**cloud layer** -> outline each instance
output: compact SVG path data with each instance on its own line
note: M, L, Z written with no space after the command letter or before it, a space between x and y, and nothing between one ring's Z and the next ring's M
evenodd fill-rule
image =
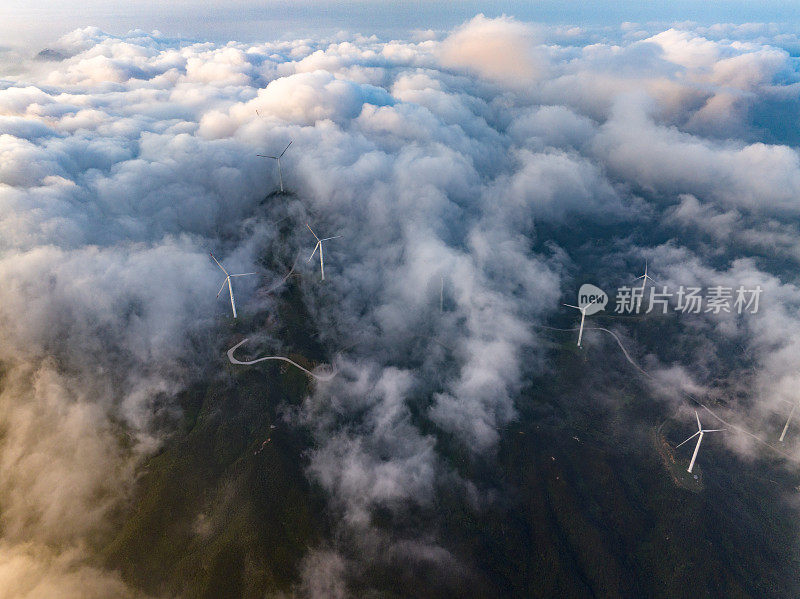
M344 543L309 554L299 592L314 596L344 595L353 561L399 555L458 569L457 560L431 536L392 536L371 526L375 511L429 506L441 483L460 485L477 506L487 497L447 465L436 447L446 439L473 456L491 455L505 426L514 420L521 387L548 368L539 327L576 286L575 272L616 281L630 265L651 259L663 284L764 287L762 311L746 321L699 316L693 326L713 339L741 341L752 355L754 389L729 411L744 421L783 414L782 400L796 401L800 291L791 272L800 256L800 157L795 146L798 73L789 50L796 35L762 28L675 28L655 32L627 26L615 41L594 32L539 28L510 18L488 19L480 15L447 34L414 41L386 41L365 37L252 44L191 43L137 31L113 37L91 27L74 31L52 46L64 59L32 62L0 87L0 355L4 370L0 407L0 522L0 597L77 596L87 579L100 596L134 594L112 573L91 570L89 544L107 532L107 514L129 493L137 463L163 441L155 423L189 381L210 375L201 367L213 350L198 340L212 338L226 307L213 299L221 276L207 254L214 249L231 271L259 270L258 282L240 279L238 302L245 313L266 308L254 290L283 276L257 265L264 247L289 256L314 248L306 220L320 236L342 235L325 246L326 284L303 286L303 300L341 376L319 388L286 418L314 434L308 474L328 492ZM284 180L295 195L273 197L272 216L291 219L290 235L279 239L274 225L244 226L276 182L274 164L255 155L279 151L290 138L294 143L284 160ZM713 348L687 349L684 365L703 389L736 373ZM675 366L661 361L658 348L647 348L655 369ZM315 265L297 264L312 281Z

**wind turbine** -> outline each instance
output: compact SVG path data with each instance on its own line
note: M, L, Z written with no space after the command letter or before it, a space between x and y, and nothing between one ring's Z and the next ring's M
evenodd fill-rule
M703 437L704 433L717 432L725 429L703 429L697 411L695 411L698 427L698 431L682 442L676 447L676 449L698 435L699 437L687 471L691 474Z
M582 335L585 321L586 311L592 304L596 303L596 299L595 301L591 302L582 308L579 306L571 305L567 304L563 304L564 306L574 308L581 312L581 320L578 341L576 346L581 347Z
M279 172L280 191L283 192L284 190L282 182L281 159L290 146L294 142L291 140L284 150L277 156L267 155L258 155L256 156L274 159L278 162L277 163Z
M310 261L319 248L319 252L321 271L321 279L324 280L324 270L323 247L323 242L326 241L343 237L340 235L323 239L319 239L307 223L307 227L312 233L317 241L317 243L312 253L306 262L310 262Z
M211 257L223 272L225 273L226 277L217 295L217 299L222 292L226 284L228 285L233 315L234 318L237 318L237 314L231 280L232 277L240 277L244 276L255 275L255 272L236 274L231 275L213 255L214 254L210 252Z
M649 276L648 271L648 264L646 259L645 269L644 274L636 278L636 280L642 279L642 286L641 288L642 292L642 296L643 296L646 283L648 279L654 284L657 282Z
M792 404L792 408L786 422L781 435L779 439L780 442L784 442L784 439L788 429L788 427L792 419L798 404L796 402Z

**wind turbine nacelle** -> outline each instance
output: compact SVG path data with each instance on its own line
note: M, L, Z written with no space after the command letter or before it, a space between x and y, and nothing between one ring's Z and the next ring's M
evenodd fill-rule
M608 296L603 290L591 284L586 283L581 286L578 293L578 306L584 311L586 315L593 315L603 310L608 302Z

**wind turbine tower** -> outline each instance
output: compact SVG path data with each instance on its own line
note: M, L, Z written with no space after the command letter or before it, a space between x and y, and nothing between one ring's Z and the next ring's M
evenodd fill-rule
M586 307L582 308L581 307L567 304L563 304L564 306L574 308L581 312L581 319L578 339L577 346L581 347L582 336L584 325L585 318L586 314Z
M317 250L319 250L319 254L321 271L321 280L325 281L324 272L323 243L323 242L334 239L343 237L340 235L336 236L327 238L319 239L307 223L307 227L317 241L314 250L306 262L310 262Z
M648 273L648 264L646 259L644 274L636 278L636 280L642 279L642 288L641 286L642 295L643 297L645 286L647 281L650 280L651 283L656 284L656 281L651 278Z
M705 433L716 432L721 431L725 429L703 429L697 411L695 411L698 427L698 431L682 442L677 447L679 447L695 437L698 436L698 440L687 471L691 474L697 457L703 437Z
M264 157L276 160L278 168L279 173L279 177L280 191L283 193L284 189L282 181L281 158L285 153L293 142L293 140L291 140L284 150L280 154L276 156L268 155L256 155L260 157Z
M227 284L229 291L232 310L233 318L237 318L237 314L231 279L233 277L240 277L244 276L255 275L255 272L236 274L229 274L227 270L222 265L213 255L210 251L210 255L214 261L224 273L226 276L217 295L217 299L222 292L226 284Z
M578 347L582 347L581 344L585 318L588 309L593 307L599 303L598 299L594 299L582 307L568 304L563 304L564 306L573 308L579 310L581 314L581 318L578 341L577 344Z

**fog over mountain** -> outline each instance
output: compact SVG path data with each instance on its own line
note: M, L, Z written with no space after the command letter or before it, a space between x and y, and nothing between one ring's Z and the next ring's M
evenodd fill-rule
M298 296L321 352L338 373L331 382L315 382L299 404L280 407L282 426L307 431L312 443L297 457L310 484L322 489L333 529L328 538L306 549L292 593L299 597L348 596L372 563L429 565L447 578L470 578L473 568L449 547L434 514L444 495L454 493L479 512L502 494L479 476L520 416L531 388L559 372L548 350L573 336L544 329L577 326L566 308L583 282L593 283L611 294L634 281L646 259L659 286L763 288L757 314L695 313L638 338L634 322L606 323L652 378L640 377L602 331L587 330L584 348L600 382L612 370L636 386L637 402L668 413L690 432L694 407L680 390L702 399L733 428L713 440L737 465L769 460L771 468L796 474L800 453L797 434L779 446L775 438L798 395L800 356L800 263L799 32L771 24L652 27L628 23L612 30L557 27L478 15L453 30L396 40L341 34L334 38L228 44L188 41L136 30L118 37L91 27L75 30L19 65L16 51L1 55L0 91L0 597L137 597L145 594L96 557L134 493L145 461L170 444L183 411L176 398L197 384L224 378L229 305L215 297L223 276L207 254L213 250L230 272L258 272L234 282L241 314L279 314L281 282L293 265L304 281ZM285 355L279 336L261 328L238 331L260 347ZM292 139L282 164L287 194L269 195L278 185L274 162L255 155L277 153ZM323 284L306 222L326 241ZM601 383L593 400L610 412L623 409Z

